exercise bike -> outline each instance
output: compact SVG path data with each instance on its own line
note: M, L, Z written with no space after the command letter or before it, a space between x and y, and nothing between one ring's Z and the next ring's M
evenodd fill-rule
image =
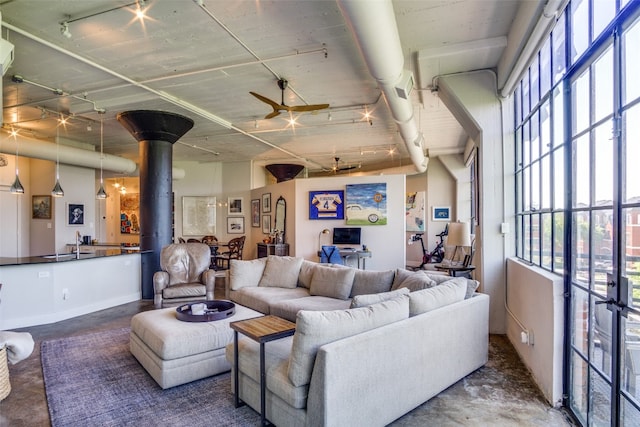
M448 224L444 230L440 233L436 235L440 239L436 246L431 252L427 252L424 242L422 237L424 233L417 233L411 236L410 243L420 241L423 253L422 263L420 265L417 269L421 269L425 264L432 263L439 263L443 261L445 253L444 246L444 238L448 233Z

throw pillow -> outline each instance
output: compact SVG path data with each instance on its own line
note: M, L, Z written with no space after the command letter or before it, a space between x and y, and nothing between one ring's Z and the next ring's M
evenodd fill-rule
M403 281L412 275L416 273L421 274L423 274L422 271L412 271L404 269L399 268L395 270L395 274L392 285L391 289L392 291L398 289Z
M355 273L355 269L351 268L316 268L313 274L310 287L310 295L316 295L340 299L344 300L348 299L351 292Z
M298 279L298 285L305 288L309 289L310 287L311 281L315 268L318 264L314 262L306 260L303 260L299 274Z
M288 376L293 385L297 387L309 384L317 352L320 347L326 344L392 323L408 318L409 310L409 299L406 295L397 298L367 307L343 310L323 311L310 311L302 310L298 312L296 320L296 330L293 337L291 353L288 368Z
M431 311L444 306L458 302L463 300L466 292L466 278L452 278L449 280L439 285L415 292L409 293L410 303L410 316L413 316Z
M350 296L353 297L357 295L372 294L390 291L394 277L394 270L380 271L371 271L361 270L357 269L355 273L352 290Z
M229 285L231 290L238 290L245 287L253 287L258 286L259 283L264 271L267 259L265 257L253 260L230 260L229 277Z
M260 278L259 286L266 287L297 288L298 277L303 260L303 258L286 256L281 256L269 255L266 264L261 280Z
M396 298L403 295L408 295L410 292L408 288L400 288L400 289L393 291L379 293L366 295L357 295L353 297L350 308L356 308L365 307L392 299Z
M479 286L479 282L475 280L462 277L457 278L466 279L467 289L465 296L465 300L471 297ZM425 273L430 279L434 281L436 285L446 282L451 279L451 276L445 275L433 274Z
M407 288L411 291L417 291L432 287L437 284L427 276L421 272L417 271L410 275L399 284L399 288Z

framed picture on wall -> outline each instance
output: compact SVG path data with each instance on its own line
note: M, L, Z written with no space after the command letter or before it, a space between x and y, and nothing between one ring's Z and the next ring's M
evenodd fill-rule
M79 226L84 225L84 210L85 212L84 204L74 203L68 203L67 206L68 221L68 225L75 226Z
M260 227L260 200L258 199L254 199L252 200L251 201L251 226L254 227Z
M227 217L227 233L230 234L242 234L245 232L244 227L244 217Z
M309 219L344 219L344 190L329 190L327 191L309 191Z
M262 232L265 234L270 234L271 232L271 215L263 215L262 218Z
M243 206L243 198L241 197L229 197L228 200L228 214L231 215L241 215L244 213Z
M50 195L33 195L32 198L32 219L51 219L51 205L52 199Z
M265 193L263 194L262 195L262 212L265 213L270 213L271 211L271 193Z
M451 207L447 206L432 206L432 220L435 221L450 221L451 219Z

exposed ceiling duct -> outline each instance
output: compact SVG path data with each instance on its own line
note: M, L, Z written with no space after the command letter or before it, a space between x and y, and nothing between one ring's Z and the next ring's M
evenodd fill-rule
M57 145L52 143L19 135L15 137L2 138L0 145L0 153L14 155L16 151L16 144L20 144L19 151L21 156L56 162L58 155L60 163L70 165L98 169L102 166L103 170L124 174L137 174L137 164L132 160L108 154L103 154L102 165L100 161L101 156L99 152L92 151L60 144ZM172 170L172 178L175 180L184 179L186 170L174 167Z
M344 17L352 31L367 64L371 74L379 84L414 165L418 173L426 171L429 158L424 155L424 138L417 125L411 101L407 98L411 88L407 86L407 82L411 82L410 72L404 69L404 58L392 3L388 0L371 2L355 0L338 0L338 4Z

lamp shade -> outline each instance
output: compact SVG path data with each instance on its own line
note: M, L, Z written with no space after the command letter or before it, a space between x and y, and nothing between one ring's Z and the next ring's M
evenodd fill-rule
M447 241L447 245L456 246L471 246L470 227L469 222L456 222L454 223L450 223L448 229Z
M276 179L278 183L281 182L293 179L304 169L304 165L294 164L270 164L265 166L265 167Z

